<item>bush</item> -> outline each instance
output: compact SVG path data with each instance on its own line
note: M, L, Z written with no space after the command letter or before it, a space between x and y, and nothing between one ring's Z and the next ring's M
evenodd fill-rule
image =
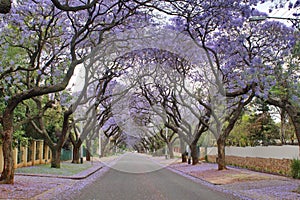
M291 173L293 178L300 179L300 160L298 159L293 159L291 166Z
M208 162L208 157L209 156L205 155L205 161Z

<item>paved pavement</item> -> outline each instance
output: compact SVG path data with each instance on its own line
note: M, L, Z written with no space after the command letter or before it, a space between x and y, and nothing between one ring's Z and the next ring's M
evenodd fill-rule
M185 163L181 163L177 160L167 160L162 157L155 157L136 154L126 154L119 157L102 158L98 160L95 159L91 168L71 177L56 176L34 175L27 176L19 174L15 176L15 185L0 185L0 199L38 199L42 200L49 199L61 200L78 199L112 199L131 199L179 199L183 200L188 199L259 199L263 200L268 199L300 199L300 194L294 192L300 185L300 180L250 171L245 169L233 169L223 172L218 172L215 164L205 163L193 166ZM227 178L233 178L236 182L228 183ZM218 185L214 184L216 175L218 178ZM219 180L224 180L222 184Z
M83 190L78 195L75 199L81 200L86 199L115 200L113 199L130 200L182 200L186 199L193 200L222 200L235 199L232 195L226 194L216 191L214 191L203 185L196 183L189 179L163 168L158 164L152 161L145 156L137 154L126 154L112 166L112 168L105 174Z

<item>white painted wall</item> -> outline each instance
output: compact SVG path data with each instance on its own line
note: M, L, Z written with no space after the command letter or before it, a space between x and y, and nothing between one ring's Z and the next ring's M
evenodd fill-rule
M299 146L285 145L283 146L266 146L246 147L226 147L225 152L225 154L229 156L248 157L270 158L283 159L289 159L300 158L299 155ZM209 147L207 150L207 154L210 155L217 155L217 147Z

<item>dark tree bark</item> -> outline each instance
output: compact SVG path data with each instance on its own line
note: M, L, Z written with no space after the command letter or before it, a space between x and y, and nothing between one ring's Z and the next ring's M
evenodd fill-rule
M10 109L6 109L6 110L3 116L3 125L2 140L3 142L2 147L3 151L4 163L3 170L0 179L0 183L9 184L13 184L14 182L14 169L13 162L14 164L13 157L13 149L12 144L13 140L12 135L13 137L13 115Z
M91 154L89 149L86 149L86 161L91 161Z
M81 163L80 162L80 146L75 145L74 147L73 145L73 152L72 163L77 164Z
M11 0L0 0L0 13L2 14L6 14L10 12L11 8L11 2L12 4Z
M91 161L91 151L90 153L91 149L91 141L90 140L86 140L86 146L87 144L86 153L86 161Z
M226 168L225 153L225 144L226 138L225 138L221 136L217 139L217 143L218 151L217 160L216 160L218 164L218 170L223 170L228 168Z
M66 141L69 136L70 131L69 130L69 118L73 111L70 107L69 110L65 111L64 114L64 119L62 127L61 135L59 137L58 143L53 146L51 144L50 148L53 154L54 151L56 156L54 156L52 157L51 166L51 168L60 168L60 164L61 160L60 161L61 150ZM48 138L50 137L45 137Z
M180 146L182 161L182 163L186 163L187 161L185 148L185 144L184 140L180 137L179 136L180 142Z
M69 138L73 146L73 150L72 163L77 164L81 163L80 162L80 148L82 144L82 141L80 137L79 138L79 133L78 133L76 125L74 125L73 128L74 132L73 133L69 135Z
M219 137L217 139L218 154L217 158L218 168L219 170L223 170L227 169L226 166L225 156L225 152L226 140L230 133L234 127L245 106L249 104L252 100L254 97L254 89L251 94L246 101L240 101L238 102L238 106L232 110L230 114L228 114L227 118L226 116L228 124L223 128L222 132L218 129L221 133Z
M61 158L60 160L61 152L61 148L58 147L60 146L56 146L53 148L51 148L52 155L51 164L51 168L60 168Z
M190 146L191 152L192 161L192 165L194 165L198 164L199 160L197 150L197 144L196 143L192 143Z
M99 3L99 0L93 0L92 2L79 6L70 6L66 3L67 4L61 4L59 0L51 0L54 5L59 9L65 11L71 11L75 12L83 10L89 9L95 6L98 1Z

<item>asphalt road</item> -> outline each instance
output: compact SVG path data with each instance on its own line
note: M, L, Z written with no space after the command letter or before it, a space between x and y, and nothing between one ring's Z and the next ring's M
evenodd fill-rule
M163 168L159 165L143 156L135 153L125 155L105 174L88 187L82 190L77 199L82 200L90 199L109 200L207 200L223 200L234 199L232 196L211 190L205 186L194 182L189 179Z

